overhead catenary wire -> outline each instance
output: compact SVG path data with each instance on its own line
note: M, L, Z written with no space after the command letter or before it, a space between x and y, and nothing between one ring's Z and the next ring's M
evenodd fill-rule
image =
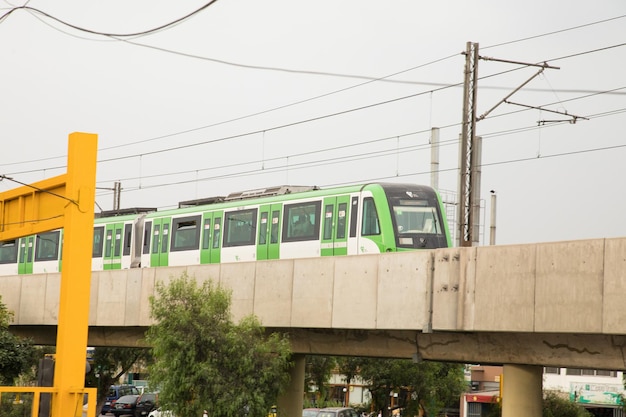
M607 151L626 148L626 144L609 146L592 148L588 149L564 152L529 157L482 163L479 167L485 167L510 164L514 164L533 161L570 156L595 152ZM384 181L385 180L418 176L425 175L429 175L433 172L427 169L423 171L418 171L401 173L385 176L379 176L359 179L359 182ZM126 189L127 192L131 192L157 188L161 188L180 185L197 181L198 180L186 180L182 181L178 181L165 184L151 185L140 187L131 187ZM258 170L247 173L241 173L211 177L209 178L199 179L199 181L204 181L219 180L231 178L235 178L239 176L258 175ZM323 187L332 187L352 184L356 181L349 181L347 182L340 182L317 184ZM458 171L458 167L451 167L447 168L439 168L438 173ZM163 206L158 209L168 208L173 206ZM626 112L625 108L622 112ZM550 127L556 126L552 124Z
M458 55L454 54L443 58L382 77L376 78L333 73L317 73L327 75L368 78L367 82L295 102L263 111L204 126L198 127L156 137L101 149L101 151L144 143L209 128L278 110L303 103L367 84L376 81L387 80L394 76L428 65L446 60ZM38 9L23 6L15 7L0 18L0 22L17 9L23 9L35 13L39 13L69 27L89 33L110 37L135 37L155 32L181 22L203 10L216 0L205 4L198 9L174 21L152 29L133 33L117 34L102 32L84 28L65 22ZM626 17L626 15L622 15L611 18L537 35L481 48L484 49L490 48L556 34L604 23ZM39 162L63 157L64 156L43 158L37 160L17 162L18 163ZM249 66L253 68L259 68L289 71L298 71L282 68ZM215 61L234 65L247 66L244 64L238 64L226 61L216 60ZM460 83L442 86L442 87L459 86ZM549 60L552 61L567 58L561 57ZM578 53L567 57L579 56ZM432 90L426 93L431 93L438 90ZM117 39L121 41L127 41L124 39ZM209 60L214 59L203 57ZM0 166L7 166L7 163Z
M280 172L287 170L297 170L309 168L356 161L376 157L387 157L395 153L395 149L391 150L370 152L356 155L334 158L329 158L319 161L313 161L277 167L261 169L257 168L244 171L239 170L234 173L216 175L205 177L137 187L131 187L124 189L128 191L136 191L155 188L160 188L191 183L228 179ZM481 164L482 167L527 161L547 157L566 156L576 154L599 151L626 148L626 145L615 145L617 146L600 147L562 153L509 160ZM535 125L484 134L482 138L492 138L546 128L554 127L558 125L542 126ZM377 177L369 180L382 180L391 178L430 174L432 171L420 171L384 177ZM590 119L609 116L617 114L626 113L626 108L622 108L600 113L596 115L589 115ZM424 144L399 148L402 152L428 149L430 145ZM441 141L440 146L448 146L458 143L458 138ZM251 165L260 161L248 161L250 162L227 166L217 167L214 169ZM446 172L458 170L457 166L448 168L441 168L439 172ZM350 182L319 185L330 186L350 184ZM157 175L153 177L177 175L181 173L167 173L169 174ZM131 180L136 178L127 178L123 180Z
M294 154L280 156L264 160L269 161L283 160L286 158L295 158L315 154L356 147L394 139L398 137L404 137L431 132L429 128L424 130L414 131L360 142L356 144L345 145ZM247 161L240 163L220 166L207 169L163 173L151 176L143 176L140 178L147 178L163 176L178 175L190 172L201 172L207 170L214 169L233 168L261 162L259 161ZM540 126L531 126L512 129L501 132L487 132L480 134L484 138L490 138L512 133L538 129ZM626 89L626 87L620 87L600 92L594 93L565 100L543 104L544 107L560 103L578 100L594 96ZM518 109L516 110L491 116L490 118L496 118L529 111L529 109ZM458 143L458 138L448 140L441 140L439 146L451 143ZM16 175L41 171L39 169L10 173ZM454 123L446 126L440 126L440 129L445 129L453 127L458 127L461 123ZM108 160L101 160L100 163L114 161L129 158L125 156L119 158L115 158ZM61 169L65 166L59 166L55 167L48 167L47 170L56 169ZM611 112L609 114L619 114L619 110ZM136 178L121 178L121 180L131 180ZM98 183L105 183L112 180L105 180ZM144 154L139 155L133 155L133 157L143 156ZM425 149L430 145L422 145ZM595 118L592 114L589 118ZM228 138L217 138L223 140Z
M450 88L462 85L462 83L456 83L435 89L416 93L388 100L315 117L307 119L271 127L263 128L252 131L204 141L147 152L119 157L100 160L100 163L117 160L134 158L140 155L147 156L175 150L185 149L212 143L219 142L285 128L341 115L391 103L441 91ZM547 61L553 61L566 59L606 50L618 47L626 46L626 43L619 44L577 53L546 60ZM515 68L488 75L482 76L478 80L487 79L514 71L518 71L521 68ZM45 160L61 158L62 156L41 159L33 161L25 161L13 163L13 164L22 164L32 162L37 162ZM599 94L614 92L623 89L619 88L596 93ZM180 133L178 133L157 137L162 138L171 137ZM202 129L207 127L203 127L184 131L189 132ZM223 123L218 123L210 126L216 126ZM10 164L1 164L0 166L7 166ZM60 167L54 167L49 169L57 169ZM153 138L149 140L154 140L157 138Z
M614 45L610 47L595 50L592 52L603 50L614 47L623 46L623 44L619 44L621 45ZM553 61L559 59L564 59L568 57L578 56L581 54L574 54L576 55L571 55L566 57L556 58L549 61ZM429 92L423 92L426 93L432 93L432 91L427 91ZM329 116L327 117L332 117L334 114ZM48 169L54 169L52 168L45 168ZM453 86L457 86L459 84L457 84ZM262 130L266 130L268 129L264 129ZM146 154L142 154L140 155L144 155Z

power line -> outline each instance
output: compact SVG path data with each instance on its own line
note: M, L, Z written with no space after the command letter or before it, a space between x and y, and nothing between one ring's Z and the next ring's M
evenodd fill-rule
M501 43L483 47L480 48L483 49L495 48L498 47L526 41L540 38L566 32L583 28L616 20L622 19L626 17L626 15L621 15L614 17L605 19L589 23L549 32L544 33L539 35L535 35L510 41L503 42Z
M388 100L341 111L285 124L244 133L232 135L220 138L183 145L127 156L106 159L99 162L106 162L137 157L157 154L174 150L186 149L211 143L214 143L272 131L320 120L362 110L392 103L436 92L462 84L458 83L428 91L420 92ZM479 80L492 77L520 69L518 68L478 78ZM585 52L574 55L577 56L588 53ZM605 50L606 48L593 51ZM617 47L613 46L608 48Z
M459 54L454 54L443 58L382 77L376 78L357 75L297 70L283 68L258 66L242 64L184 53L154 46L132 42L126 39L115 39L140 46L200 59L236 66L255 69L275 70L289 72L366 79L367 82L313 97L252 114L208 125L151 138L101 149L102 151L139 144L188 133L224 124L267 113L321 98L377 81L408 83L426 85L434 85L446 88L453 86L457 86L461 84L447 84L392 80L388 78L451 58ZM67 23L38 9L22 6L14 8L0 18L0 21L19 8L39 13L62 24L80 31L114 38L139 36L154 32L181 22L209 6L217 0L213 0L195 11L172 22L150 30L127 34L115 34L91 30ZM619 16L569 28L559 30L503 43L485 47L483 49L490 48L569 31L608 22L626 17L626 15ZM58 158L51 157L27 162L36 162ZM556 59L564 59L564 56ZM438 90L431 90L430 93Z
M387 157L401 151L411 151L427 149L431 146L428 144L409 146L382 151L375 151L347 156L293 164L285 166L261 169L254 169L232 173L179 181L162 184L143 186L136 189L144 189L186 184L195 182L219 180L229 178L233 178L244 177L266 173L274 173L330 165L367 159L373 157ZM164 176L179 175L189 173L206 171L250 165L262 162L259 160L205 169L154 175L147 177L125 178L121 180L130 180L152 178ZM557 125L543 126L534 125L501 131L481 134L482 138L491 138L551 127L555 127ZM608 116L617 114L626 113L626 108L623 108L588 116L591 119ZM439 146L446 146L458 143L458 138L440 141ZM282 157L273 159L286 159L294 156L293 155ZM588 151L591 152L596 150L595 148ZM597 148L600 150L606 149L604 148ZM484 167L490 164L483 164ZM417 133L424 133L425 131Z
M359 146L367 145L392 139L430 132L430 129L411 132L388 136L367 141L352 145L345 145L313 151L277 157L264 160L265 162L275 160L300 157L308 155ZM626 89L626 87L620 87L569 99L558 102L545 103L541 106L544 107L571 101L579 100L602 94L616 92L620 90ZM488 133L480 134L484 138L495 137L501 135L537 129L538 125L531 127L525 127L517 129L511 129L504 132ZM257 160L217 167L212 169L220 169L229 168L264 162ZM211 169L204 169L202 170L192 170L154 175L153 177L172 175L178 175L186 173L206 171ZM527 109L522 109L496 115L489 117L492 118L502 117L522 112L530 111ZM136 155L98 161L101 163L142 156L146 154L138 154ZM14 175L36 172L40 171L40 168L35 170L31 170L12 173ZM457 126L461 123L455 123L445 126L440 126L440 129L444 129ZM212 143L216 141L226 140L232 137L219 138L208 142ZM65 166L57 166L59 167L47 168L48 169L60 169ZM440 144L447 142L441 140ZM127 180L130 178L125 178L121 180ZM457 142L458 138L452 141ZM148 178L144 176L141 178ZM101 183L106 181L99 181ZM590 118L595 116L589 116Z
M562 157L588 153L598 152L626 148L626 144L593 148L575 151L571 151L552 154L498 161L480 164L481 167L485 167L510 164ZM361 178L358 182L367 182L401 178L432 174L432 171L418 171L386 176L371 177L366 179ZM124 189L128 192L138 191L148 189L157 188L180 185L197 181L198 180L186 180L163 184L146 186ZM202 179L202 181L218 180L226 178L233 178L242 176L259 175L259 170L241 173L211 177ZM331 187L352 184L356 182L341 182L337 183L315 184L324 187ZM441 168L437 172L453 172L458 170L458 166L449 168ZM283 167L282 170L290 169L288 167ZM626 113L626 108L621 111ZM273 172L281 172L281 170L277 170Z
M98 31L78 26L62 20L39 9L24 5L15 7L0 17L0 22L4 21L13 13L18 10L25 10L34 13L40 14L65 26L87 33L104 36L121 38L126 37L135 37L155 33L171 27L188 19L214 4L218 0L210 0L199 8L181 17L170 22L151 29L141 31L132 33L115 33Z
M410 95L384 101L342 111L281 125L245 133L184 145L126 156L101 160L101 163L155 154L198 146L242 137L257 134L319 120L361 110L391 103L443 90L449 88L458 86L462 83L448 85L437 89L415 93ZM626 45L625 43L605 47L553 59L549 61L559 60L601 51ZM481 77L480 79L484 79L494 77L506 73L519 70L519 68ZM2 165L5 166L46 160L59 158L61 157L54 157L36 160ZM203 127L185 131L188 132L205 128ZM155 140L158 138L153 138L142 141ZM222 122L210 126L214 126L227 122ZM164 138L175 134L158 137ZM441 59L444 60L450 58L448 57Z

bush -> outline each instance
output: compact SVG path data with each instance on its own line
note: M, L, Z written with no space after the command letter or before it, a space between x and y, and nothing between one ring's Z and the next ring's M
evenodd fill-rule
M578 404L569 401L569 399L563 398L552 392L548 392L544 397L543 404L543 417L590 417L593 415Z

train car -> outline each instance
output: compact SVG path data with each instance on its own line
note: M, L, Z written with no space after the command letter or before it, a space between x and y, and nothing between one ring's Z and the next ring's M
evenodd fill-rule
M62 230L51 231L24 237L10 241L0 242L0 275L11 275L40 273L59 272L61 265L61 256Z
M256 196L275 193L275 195L241 199L238 195L227 197L223 202L147 214L144 223L144 237L141 265L151 267L327 256L349 255L447 247L451 245L447 223L441 201L437 193L429 187L403 184L367 184L323 190L316 189L300 192L261 190L252 194Z
M179 203L179 208L163 211L148 209L130 211L118 216L102 215L95 219L92 264L92 270L101 270L202 264L364 254L450 247L451 241L442 201L436 191L427 186L400 184L371 183L326 189L283 186L237 193L228 196ZM10 275L61 271L62 229L8 242L0 242L0 275Z

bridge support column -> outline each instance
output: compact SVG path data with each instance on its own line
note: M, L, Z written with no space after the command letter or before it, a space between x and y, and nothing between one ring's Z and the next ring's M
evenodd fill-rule
M502 417L542 417L542 401L543 403L542 387L543 367L531 365L517 365L505 364L503 367L502 396Z
M293 362L293 366L290 373L290 384L285 393L278 400L278 405L279 415L282 417L301 417L302 413L303 405L305 370L305 354L294 354L292 358Z

